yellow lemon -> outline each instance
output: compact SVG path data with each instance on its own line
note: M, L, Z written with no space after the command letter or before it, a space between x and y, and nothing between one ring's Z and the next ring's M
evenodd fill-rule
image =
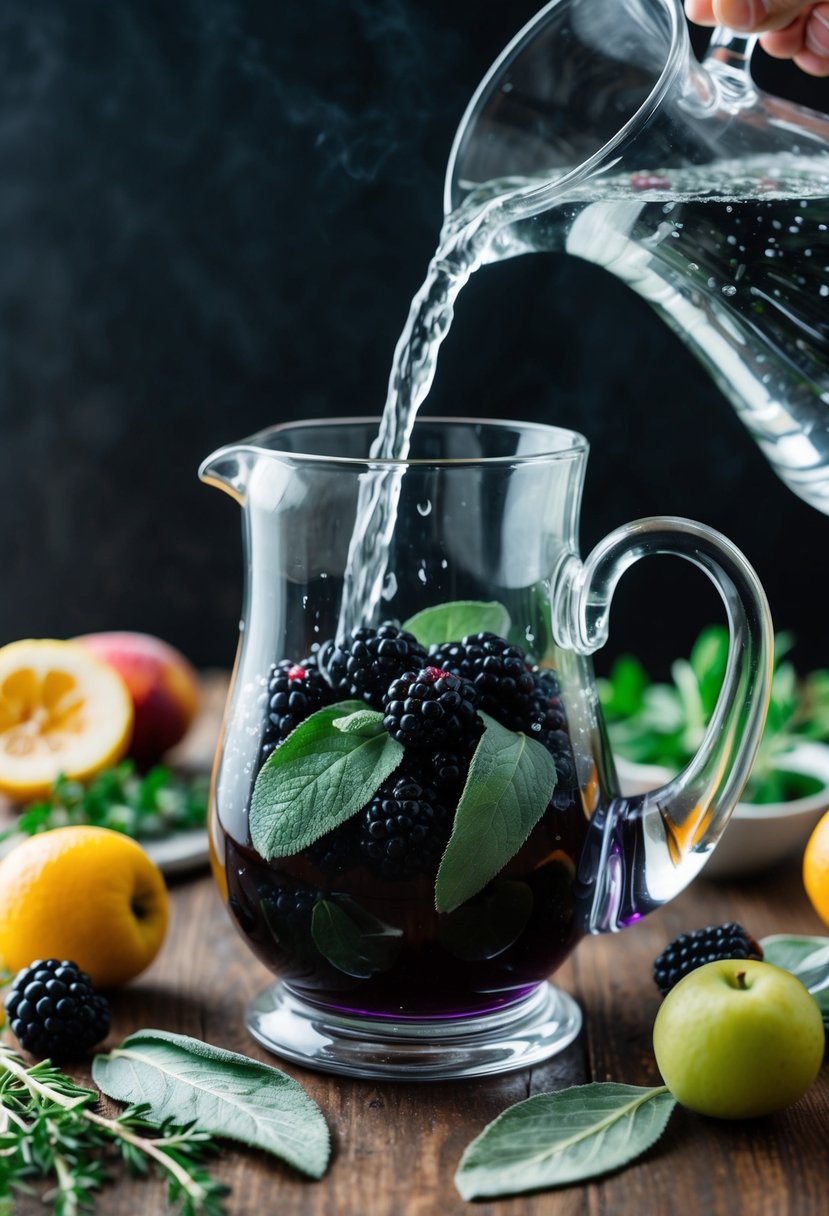
M0 792L19 802L46 794L59 774L81 781L123 757L129 745L133 723L133 707L129 692L121 676L78 643L46 639L16 641L0 648Z
M824 923L829 927L829 810L819 821L811 835L804 853L802 873L805 890L815 910Z
M107 987L124 983L144 970L155 959L166 934L170 906L163 876L144 850L133 839L105 828L79 826L55 829L33 836L16 847L0 862L0 960L12 974L38 959L55 958L71 960L89 974L95 986Z

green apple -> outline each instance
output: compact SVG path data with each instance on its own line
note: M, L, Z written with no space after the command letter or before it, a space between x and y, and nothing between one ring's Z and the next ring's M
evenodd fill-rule
M668 993L655 1020L653 1038L656 1061L665 1084L680 1104L697 1113L722 1118L738 1119L769 1114L799 1099L817 1078L825 1051L825 1035L820 1008L803 984L791 974L768 963L752 960L718 960L704 965L689 973Z

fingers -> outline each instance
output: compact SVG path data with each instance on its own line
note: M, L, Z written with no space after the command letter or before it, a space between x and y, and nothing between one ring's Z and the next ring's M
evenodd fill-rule
M782 29L764 34L760 40L764 50L774 58L791 58L802 71L817 77L829 76L829 3L819 3Z
M685 0L686 15L693 22L704 26L723 25L731 29L748 32L764 32L781 29L789 25L802 11L811 7L808 0Z

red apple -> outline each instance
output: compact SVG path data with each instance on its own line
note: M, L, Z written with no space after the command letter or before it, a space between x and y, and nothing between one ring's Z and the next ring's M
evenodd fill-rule
M140 767L146 767L159 761L166 752L182 739L194 717L199 703L199 684L195 670L181 652L155 636L136 632L114 631L84 635L74 639L118 672L126 683L134 704L134 724L132 742L128 753Z

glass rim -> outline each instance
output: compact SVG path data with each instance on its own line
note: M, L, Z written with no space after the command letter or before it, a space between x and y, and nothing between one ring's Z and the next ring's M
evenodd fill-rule
M494 456L389 458L372 457L369 453L360 457L328 454L310 451L290 451L267 445L265 441L273 436L300 429L337 430L371 427L373 435L378 434L380 415L357 415L344 417L299 419L266 427L237 442L223 445L203 462L202 471L221 454L239 455L246 453L259 457L270 457L291 464L318 464L331 467L341 466L352 469L465 468L520 465L568 460L587 455L590 442L580 433L571 429L548 424L504 419L452 416L440 417L428 415L415 419L415 431L430 426L440 429L460 426L495 431L511 430L548 436L551 442L535 451Z

